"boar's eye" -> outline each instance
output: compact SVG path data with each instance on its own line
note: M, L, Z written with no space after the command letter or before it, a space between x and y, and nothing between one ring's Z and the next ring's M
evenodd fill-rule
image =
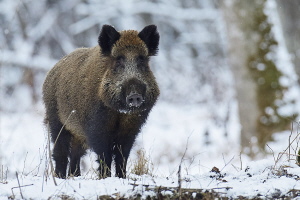
M145 56L140 55L140 56L137 57L137 61L139 64L143 64L144 63L146 59Z
M125 57L123 56L118 56L116 59L116 63L119 64L124 64Z
M144 56L141 55L137 57L137 66L140 68L144 70L147 69L148 65L148 58Z
M116 59L115 64L115 68L116 70L120 68L123 68L124 66L125 57L123 56L118 56Z

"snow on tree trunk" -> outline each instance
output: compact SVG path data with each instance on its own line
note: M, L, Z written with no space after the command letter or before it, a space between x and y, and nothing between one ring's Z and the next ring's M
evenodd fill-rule
M300 74L300 26L300 1L290 0L276 0L276 1L278 5L277 7L280 18L285 41L289 52L292 56L293 58L292 60L295 67L295 70L298 76L298 81L300 85L300 78L299 80Z

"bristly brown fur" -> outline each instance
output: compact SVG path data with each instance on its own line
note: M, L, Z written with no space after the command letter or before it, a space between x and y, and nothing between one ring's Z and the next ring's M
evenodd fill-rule
M48 74L43 86L43 98L46 109L46 121L49 125L53 143L57 140L52 154L56 164L56 175L65 179L69 157L70 161L69 175L80 176L80 157L85 154L86 149L90 148L97 153L98 157L100 177L110 176L110 169L113 156L115 160L117 177L126 177L126 164L130 151L135 139L159 95L159 90L154 76L150 69L148 56L153 55L153 50L149 49L149 38L156 38L152 36L159 33L153 31L147 32L147 27L140 32L131 30L118 32L112 26L104 25L98 39L99 46L91 48L79 48L59 61ZM139 95L143 100L137 106L133 106L126 101L131 94ZM64 123L64 128L58 138L58 135ZM158 41L150 41L154 43L158 45ZM144 38L139 37L142 32ZM68 118L73 111L72 117Z
M144 55L148 55L148 50L146 45L145 42L143 42L141 38L138 37L138 32L133 30L126 30L120 32L121 36L119 40L113 45L112 50L112 56L117 56L120 54L124 53L124 51L128 51L128 49L131 49Z

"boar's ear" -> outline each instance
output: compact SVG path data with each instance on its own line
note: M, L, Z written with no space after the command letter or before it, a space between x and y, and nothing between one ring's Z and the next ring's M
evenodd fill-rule
M158 51L159 39L160 37L158 32L157 31L157 27L154 25L148 25L150 26L146 26L138 35L145 43L148 49L150 57L156 55Z
M112 26L108 25L103 25L102 29L98 38L98 43L101 48L103 54L105 55L109 55L111 52L112 47L116 41L120 38L120 33L115 30Z

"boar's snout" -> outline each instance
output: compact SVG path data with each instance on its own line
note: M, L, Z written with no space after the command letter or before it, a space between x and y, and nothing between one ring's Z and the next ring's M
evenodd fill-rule
M139 107L143 102L143 96L140 94L136 93L133 93L129 94L126 98L126 102L129 107Z
M131 108L130 110L137 108L139 108L145 103L146 91L146 84L142 81L135 78L133 78L129 80L124 82L123 85L124 99L127 109L130 108Z

